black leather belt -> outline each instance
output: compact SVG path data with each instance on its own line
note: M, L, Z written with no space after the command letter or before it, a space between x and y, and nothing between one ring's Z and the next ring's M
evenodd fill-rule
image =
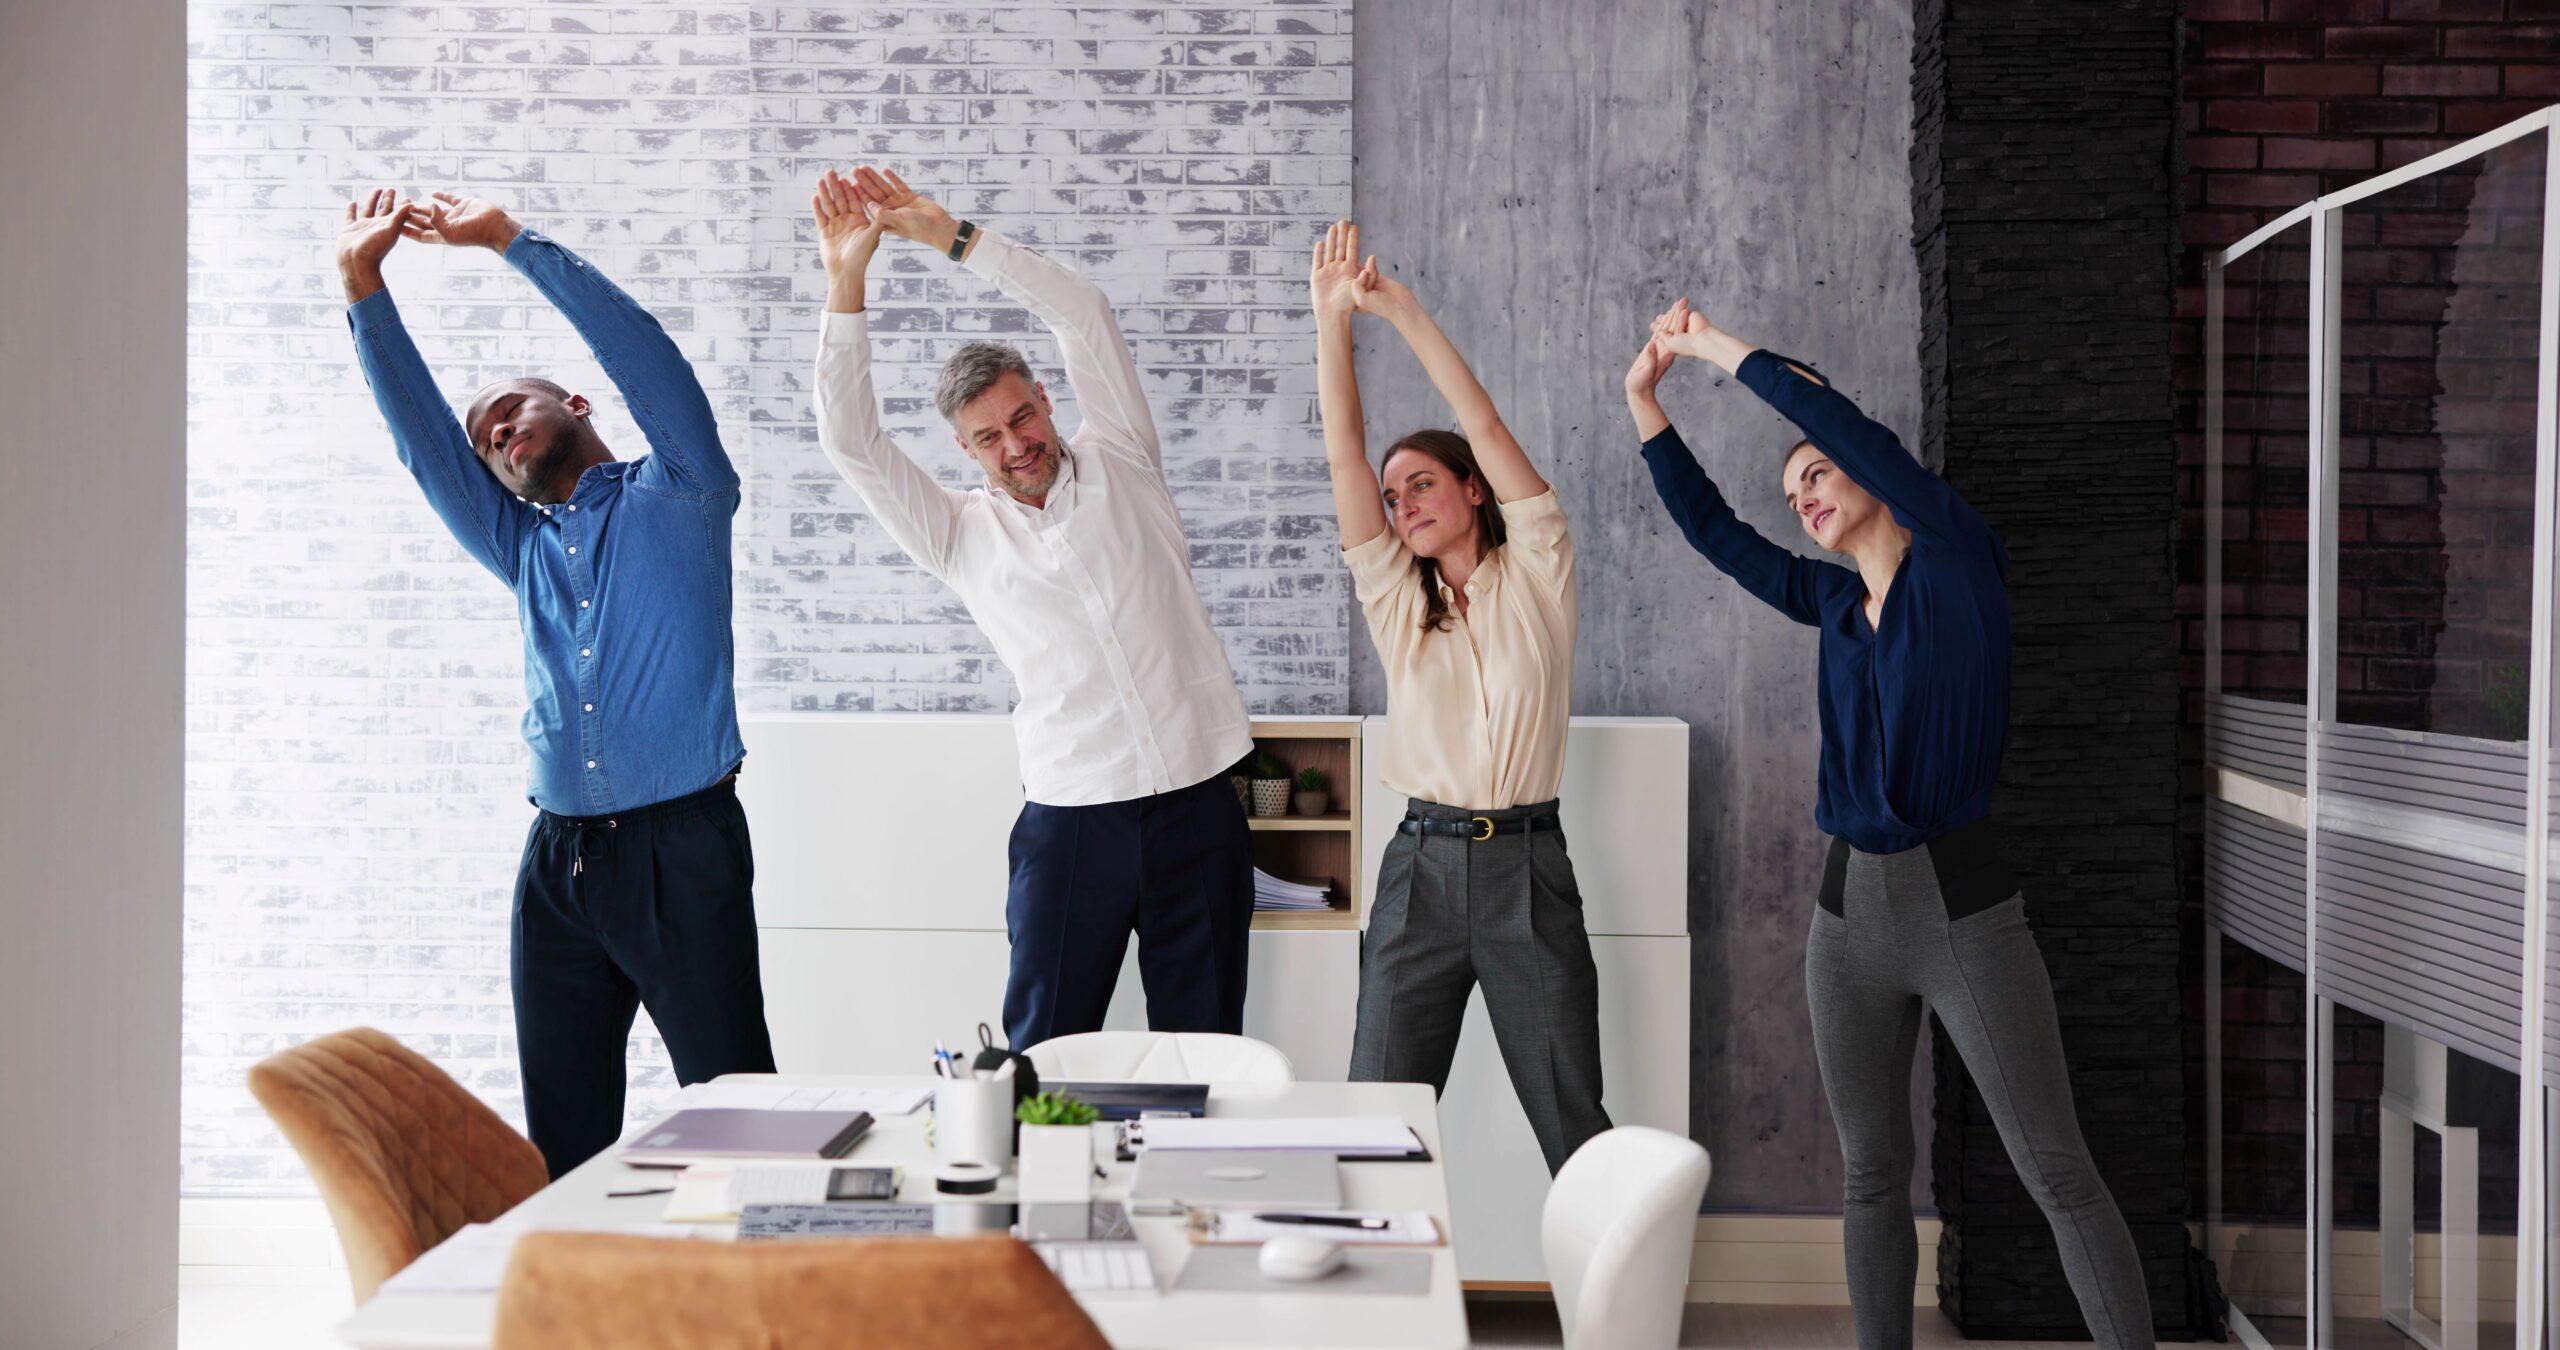
M1560 829L1559 817L1554 812L1540 815L1500 821L1481 815L1461 819L1427 818L1409 815L1399 823L1398 832L1403 835L1458 837L1481 841L1504 835Z

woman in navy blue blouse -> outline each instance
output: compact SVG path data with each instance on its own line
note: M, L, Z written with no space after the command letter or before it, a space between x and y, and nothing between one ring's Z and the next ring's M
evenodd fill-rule
M1908 1197L1914 1157L1907 1083L1924 1005L1938 1015L1982 1093L2017 1169L2054 1228L2063 1263L2094 1339L2106 1348L2153 1344L2144 1276L2127 1227L2090 1159L2076 1119L2047 972L1987 819L2010 712L2010 639L2005 546L1974 509L1810 368L1738 340L1689 310L1685 299L1658 319L1624 384L1656 490L1695 548L1759 599L1820 633L1818 826L1833 838L1806 951L1807 989L1820 1068L1843 1148L1845 1236L1853 1308L1862 1347L1909 1347L1918 1246ZM1655 398L1658 384L1680 356L1706 360L1728 371L1802 430L1780 467L1783 491L1806 535L1848 565L1803 558L1743 525L1685 445Z

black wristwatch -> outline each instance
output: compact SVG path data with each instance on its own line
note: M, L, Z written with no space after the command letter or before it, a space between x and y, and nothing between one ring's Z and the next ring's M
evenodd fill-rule
M962 261L970 243L978 231L973 222L963 219L957 223L954 241L947 254L951 261L958 262Z

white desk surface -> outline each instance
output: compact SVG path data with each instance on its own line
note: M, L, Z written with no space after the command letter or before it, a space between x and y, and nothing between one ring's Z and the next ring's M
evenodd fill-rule
M1166 1291L1155 1294L1097 1293L1079 1296L1086 1310L1115 1346L1175 1348L1307 1346L1457 1348L1469 1341L1453 1248L1433 1248L1430 1291L1425 1296L1325 1295L1320 1286L1283 1293L1168 1292L1192 1247L1175 1218L1131 1216ZM1211 1085L1210 1115L1234 1117L1399 1115L1415 1129L1434 1161L1342 1164L1346 1208L1427 1211L1448 1229L1450 1214L1435 1103L1428 1085L1399 1083L1300 1083L1288 1085ZM476 1350L491 1342L495 1294L392 1294L378 1295L337 1327L341 1339L369 1350ZM673 1174L624 1167L608 1150L528 1199L506 1218L539 1227L614 1228L658 1223L666 1196L606 1199L606 1191L657 1183ZM849 1156L852 1161L898 1163L905 1168L900 1201L936 1201L924 1135L926 1111L879 1118ZM722 1081L842 1086L921 1086L933 1079L834 1075L734 1075ZM1135 1167L1114 1162L1096 1198L1116 1199L1126 1194ZM735 1224L696 1225L701 1235L733 1238ZM996 1199L1010 1198L1009 1177Z

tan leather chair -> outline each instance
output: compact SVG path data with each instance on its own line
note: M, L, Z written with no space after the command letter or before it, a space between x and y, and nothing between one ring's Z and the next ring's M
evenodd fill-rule
M1044 1350L1109 1350L1108 1342L1036 1254L1018 1240L1003 1236L824 1239L735 1243L542 1230L519 1238L500 1289L493 1350L989 1350L1032 1346Z
M547 1184L547 1169L534 1145L432 1063L379 1030L358 1028L316 1038L261 1061L248 1072L249 1088L301 1157L318 1186L340 1236L357 1302L368 1301L382 1281L468 1223L492 1220Z

